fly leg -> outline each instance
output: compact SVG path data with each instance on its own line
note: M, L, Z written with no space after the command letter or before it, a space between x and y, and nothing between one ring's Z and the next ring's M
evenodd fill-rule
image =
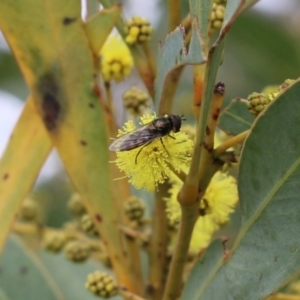
M170 155L165 146L163 142L162 138L160 138L161 143L163 147L169 156L170 156ZM175 139L175 138L169 135L171 137Z
M139 155L145 146L149 145L152 141L151 141L147 143L141 147L137 154L135 158L135 164L137 164L137 159Z

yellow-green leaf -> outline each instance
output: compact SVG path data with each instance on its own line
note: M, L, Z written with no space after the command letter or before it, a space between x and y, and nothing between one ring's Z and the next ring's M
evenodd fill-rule
M40 170L52 147L52 143L42 123L31 98L29 98L25 106L22 114L12 134L4 154L0 162L0 193L1 197L0 206L0 249L2 249L7 235L21 205L22 201L30 191L38 175Z
M55 146L75 187L81 195L92 217L100 231L101 237L107 248L119 281L130 290L135 289L128 267L120 233L117 224L119 216L113 201L118 195L118 191L113 190L109 163L107 125L105 121L104 112L105 107L101 104L95 92L94 66L93 53L81 20L80 1L70 0L61 1L55 0L35 0L27 1L19 0L13 1L5 0L0 2L0 25L12 49L25 76L26 81L33 95L36 106Z

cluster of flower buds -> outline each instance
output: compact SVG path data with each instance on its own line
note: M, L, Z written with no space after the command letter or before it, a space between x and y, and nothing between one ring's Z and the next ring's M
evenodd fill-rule
M134 45L132 44L140 43L138 44L144 43L150 40L153 30L149 21L146 19L139 16L135 16L126 21L126 29L125 27L126 34L125 41L130 45Z
M252 114L257 115L262 111L263 111L268 104L272 101L283 91L292 84L295 80L291 79L287 79L279 86L277 91L269 93L265 92L261 93L254 92L250 94L247 98L248 101L247 104L248 109Z
M98 236L99 234L96 227L93 222L91 216L88 214L84 214L81 219L80 222L80 226L83 231L87 234L93 236Z
M62 231L54 231L54 230L46 233L43 239L43 247L47 250L53 252L58 252L63 248L67 241L67 237L65 233Z
M89 274L85 285L86 289L90 291L96 295L105 298L109 298L117 294L118 290L118 287L114 279L106 273L98 271L95 272L90 274Z
M75 241L69 241L64 248L65 257L72 261L77 262L82 262L86 260L89 256L90 252L90 250L88 246L85 242L77 240L73 240Z
M80 216L87 212L82 202L79 194L77 193L73 193L71 197L68 202L68 208L71 213L76 216Z
M125 213L129 219L129 220L139 222L141 221L144 215L145 207L143 201L135 196L132 196L124 203Z
M149 108L150 105L149 100L149 94L146 92L136 87L132 87L123 94L123 104L124 108L128 110L132 115L136 116L141 115L144 111L145 109Z
M272 101L268 95L263 93L260 93L254 92L250 94L247 99L248 101L247 103L248 109L250 112L251 113L257 115Z
M225 12L226 1L222 1L218 0L220 1L214 1L211 16L211 20L210 24L209 35L213 35L214 34L221 29L223 23Z

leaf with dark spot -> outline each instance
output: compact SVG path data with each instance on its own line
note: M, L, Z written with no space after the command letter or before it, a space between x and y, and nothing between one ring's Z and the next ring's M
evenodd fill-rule
M77 18L76 17L70 18L72 17L65 17L63 20L63 24L65 25L69 25L77 20Z

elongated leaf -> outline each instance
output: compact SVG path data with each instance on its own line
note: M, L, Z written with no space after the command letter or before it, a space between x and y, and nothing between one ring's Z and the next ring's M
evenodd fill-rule
M0 162L0 193L1 197L0 206L0 253L3 247L6 237L21 205L22 201L30 191L37 177L42 166L51 150L52 144L50 139L37 112L33 102L30 97L25 106L21 116L12 134L4 154Z
M250 129L255 119L254 115L250 113L245 103L242 99L237 99L232 100L228 107L223 110L219 118L219 122L218 126L229 135L236 135L246 130Z
M156 95L156 104L159 105L160 100L163 96L163 89L166 78L171 71L180 66L188 64L200 64L206 62L206 56L204 52L204 42L201 34L201 30L206 30L206 26L204 29L199 29L199 20L208 20L210 12L211 1L207 0L203 1L208 5L201 5L202 9L198 9L197 0L192 0L190 5L192 10L193 9L198 11L191 11L192 17L192 35L188 53L185 44L185 33L183 27L178 27L168 35L163 46L161 47L158 59L158 66L157 77L155 81Z
M98 54L106 39L116 22L120 14L121 7L119 6L114 6L109 9L105 9L100 11L96 15L91 17L85 25L87 35L92 49L95 54Z
M28 299L33 300L61 300L65 299L57 286L47 271L35 255L28 248L27 249L17 237L10 237L7 241L3 254L0 260L0 286L9 299L20 300Z
M262 115L255 122L251 133L245 143L242 155L239 176L239 192L241 204L242 222L242 228L233 247L230 259L225 264L216 264L210 272L211 276L199 287L199 292L196 299L206 300L211 299L244 299L246 294L247 300L263 299L278 289L294 277L300 274L300 236L299 232L300 224L300 203L299 199L300 189L300 113L300 104L299 100L300 90L300 79L290 87L274 101Z
M259 1L257 0L228 0L227 2L225 14L221 32L222 31L228 31L229 28L234 21L240 13L247 9Z
M87 279L87 275L95 271L102 271L111 274L111 269L106 268L98 262L93 259L88 260L87 262L81 263L75 263L70 261L65 258L63 253L57 254L49 253L43 250L39 250L37 254L38 257L51 275L53 279L63 294L65 300L83 299L86 300L99 299L103 299L102 297L98 297L94 296L91 292L86 290L84 285ZM109 298L112 300L121 300L121 296L117 296Z
M58 0L32 0L28 2L20 0L13 1L5 0L0 2L0 25L17 59L28 85L31 90L38 110L50 137L60 156L75 187L81 195L98 228L110 254L119 281L130 290L134 290L134 285L130 277L119 229L116 225L119 216L113 201L113 192L118 196L118 191L113 190L109 164L107 129L103 110L93 88L95 84L93 54L81 20L80 1L68 0L62 2ZM24 39L23 36L30 36L30 39Z
M0 289L0 300L10 300L6 294L4 293L3 289Z
M198 299L199 288L199 286L202 286L209 276L214 276L212 272L217 264L222 263L223 257L223 248L221 240L217 239L210 244L206 251L204 257L199 260L195 265L184 288L182 295L182 300L189 300ZM216 298L211 298L214 299Z
M24 245L21 239L13 235L8 238L3 255L0 260L0 299L6 300L10 299L21 300L61 299L66 300L83 299L87 300L98 299L104 299L101 297L96 297L84 287L88 274L99 270L108 273L112 272L96 261L91 259L83 263L75 263L70 261L65 258L63 253L58 254L48 253L41 249L35 252ZM121 299L119 295L111 298L114 300Z

